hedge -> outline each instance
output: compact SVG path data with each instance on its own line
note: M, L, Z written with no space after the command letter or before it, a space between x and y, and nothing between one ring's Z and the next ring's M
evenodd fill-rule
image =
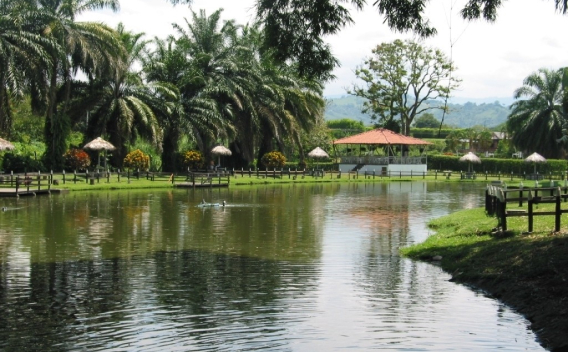
M524 173L531 174L534 172L534 164L526 162L522 159L482 158L480 164L471 163L472 171L479 172L499 173L510 174L512 171L515 175ZM468 163L459 161L460 157L454 156L436 155L428 156L428 170L441 170L464 171L468 171ZM537 164L537 172L541 174L568 172L568 160L547 160L547 162Z
M439 139L437 138L445 139L449 133L450 133L456 129L442 128L440 132L440 136L438 136L438 128L412 128L411 131L411 135L416 138L427 139L425 138L434 139Z

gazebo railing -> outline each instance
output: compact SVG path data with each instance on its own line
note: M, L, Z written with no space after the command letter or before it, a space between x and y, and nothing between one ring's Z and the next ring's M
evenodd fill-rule
M399 157L393 156L389 157L369 156L357 157L359 156L343 156L340 158L342 164L358 164L377 165L400 164L404 165L413 164L427 164L427 156L411 157Z

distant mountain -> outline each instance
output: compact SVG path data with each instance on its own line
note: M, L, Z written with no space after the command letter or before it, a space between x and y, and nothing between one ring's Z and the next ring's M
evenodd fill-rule
M449 111L444 118L444 124L462 128L471 127L477 125L492 127L496 126L505 122L510 111L509 106L513 101L505 97L506 103L496 100L492 102L481 102L488 99L475 99L476 102L452 103L448 104ZM374 124L369 115L361 113L363 105L364 99L359 97L351 96L345 96L338 98L327 99L327 104L325 114L326 120L330 120L348 118L363 122L365 125ZM438 109L433 109L428 111L434 115L440 121L442 117L442 110ZM435 100L427 101L428 106L442 106L443 102ZM452 101L456 101L455 97Z

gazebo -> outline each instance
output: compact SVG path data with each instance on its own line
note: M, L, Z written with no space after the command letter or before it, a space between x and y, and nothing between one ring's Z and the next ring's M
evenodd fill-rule
M351 136L339 139L333 142L336 157L340 158L339 171L343 172L356 171L373 171L380 172L384 174L397 173L409 173L413 172L420 173L427 171L427 161L426 157L423 153L425 147L433 143L416 138L399 134L387 129L381 128L376 129ZM409 147L420 147L420 156L408 156ZM387 150L387 155L377 155L377 151L381 147Z

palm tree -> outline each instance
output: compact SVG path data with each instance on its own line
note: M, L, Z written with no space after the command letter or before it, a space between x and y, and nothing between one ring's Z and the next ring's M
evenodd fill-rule
M181 92L186 117L194 128L194 135L197 143L202 152L207 156L212 145L219 139L228 138L234 134L233 121L235 114L244 111L253 111L253 101L249 93L258 80L258 76L250 69L250 65L238 60L238 53L247 50L236 42L237 30L236 26L230 21L220 25L220 15L222 10L217 10L210 17L202 10L199 15L193 13L192 23L186 20L186 27L174 25L180 35L176 42L177 48L182 51L188 60L186 68L178 81L178 86Z
M37 33L54 42L59 46L50 51L50 67L43 73L39 73L36 77L43 77L44 81L37 84L38 89L32 90L32 93L41 92L44 86L46 95L32 94L32 103L36 106L45 105L45 114L46 118L45 131L47 146L45 158L46 166L57 169L63 167L63 156L66 146L66 138L70 125L67 110L74 84L73 75L80 70L84 71L90 79L106 73L121 62L124 52L118 37L113 29L102 24L89 22L76 22L74 17L86 11L109 8L115 11L119 8L119 0L36 0L34 4L45 20L38 22L34 27Z
M144 83L140 72L133 69L145 53L147 41L142 40L143 33L134 34L125 30L123 25L119 24L116 31L127 53L124 59L124 63L115 67L111 74L103 76L92 81L90 85L86 86L81 95L73 102L76 110L87 107L89 112L89 118L86 137L90 139L101 135L108 135L111 143L117 148L113 153L112 164L120 168L127 153L127 144L133 143L138 136L150 141L157 148L161 148L162 136L162 130L156 115L171 115L175 109L175 102L178 98L178 89L169 83L157 82Z
M237 112L232 120L238 132L236 139L233 143L233 149L240 151L243 161L250 163L256 149L256 157L260 160L264 154L275 149L283 150L284 140L291 141L294 146L298 147L302 156L301 132L309 130L323 114L324 101L322 97L322 85L314 80L300 78L294 67L281 64L275 64L272 58L265 53L261 52L260 47L262 33L257 25L245 27L239 41L241 46L249 49L240 52L238 61L244 65L248 65L254 82L249 93L253 98L253 105L247 109L243 109ZM250 138L252 131L254 138Z
M43 70L50 65L50 58L48 51L58 50L57 44L36 33L31 32L30 28L37 20L42 18L40 13L34 10L26 1L0 1L0 133L9 137L12 126L12 119L11 102L13 98L22 98L31 83L30 78L39 70Z
M458 129L456 129L449 133L446 137L445 141L447 150L454 152L457 154L459 153L459 148L463 145L463 141L466 137L464 130Z
M537 151L544 156L550 158L562 157L565 151L558 141L562 136L562 129L565 119L562 106L563 99L562 70L551 70L543 68L525 78L522 86L515 91L515 99L524 97L528 99L516 101L512 106L512 110L508 118L507 125L508 130L512 135L512 142L518 149L526 151Z

